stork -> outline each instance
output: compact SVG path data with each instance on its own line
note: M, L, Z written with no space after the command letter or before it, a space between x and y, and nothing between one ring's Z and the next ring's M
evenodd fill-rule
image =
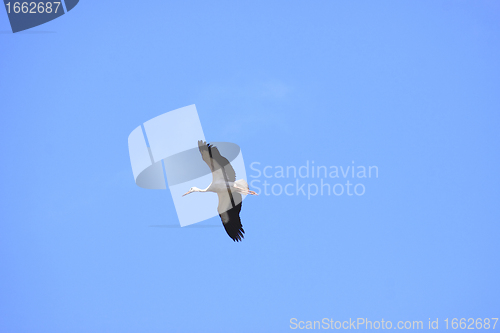
M218 205L217 209L223 225L230 238L234 241L241 241L244 237L244 232L239 215L241 210L242 198L241 194L245 194L258 195L255 192L250 190L247 183L244 179L236 180L235 171L227 159L221 155L217 147L200 140L198 143L199 150L205 163L208 165L212 173L212 183L205 189L200 189L196 187L191 187L188 192L183 195L184 196L194 192L215 192L218 196Z

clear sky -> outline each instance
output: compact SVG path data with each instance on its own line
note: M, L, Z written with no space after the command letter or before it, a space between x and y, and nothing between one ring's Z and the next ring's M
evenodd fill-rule
M290 320L311 321L327 318L340 321L359 318L397 322L439 320L439 329L454 318L500 318L499 255L500 36L499 1L217 1L94 2L82 0L72 11L52 22L12 35L5 10L0 10L1 203L0 208L0 332L291 332ZM126 139L134 128L157 115L195 103L208 141L231 141L241 146L249 179L266 180L249 166L301 166L307 163L328 166L378 166L378 178L323 178L328 184L363 183L364 195L291 195L262 195L246 198L240 217L247 235L242 243L231 242L217 216L200 224L208 227L150 227L179 224L169 191L141 189L134 183ZM296 178L269 178L270 184L296 183ZM304 183L319 183L321 179L298 179Z

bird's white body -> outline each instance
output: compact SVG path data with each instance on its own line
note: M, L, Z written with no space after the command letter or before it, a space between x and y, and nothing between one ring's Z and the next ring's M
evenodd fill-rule
M244 195L251 194L255 194L255 192L249 190L248 183L243 179L233 182L228 182L227 184L223 181L212 182L206 189L200 189L196 187L192 187L185 195L194 192L206 192L223 193L221 194L227 193L229 185L229 189L233 192L236 192Z

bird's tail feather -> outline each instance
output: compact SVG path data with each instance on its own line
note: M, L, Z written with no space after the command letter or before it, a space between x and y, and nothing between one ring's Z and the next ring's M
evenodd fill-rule
M237 186L248 190L249 189L249 185L248 184L244 179L240 179L240 180L235 181L235 183Z

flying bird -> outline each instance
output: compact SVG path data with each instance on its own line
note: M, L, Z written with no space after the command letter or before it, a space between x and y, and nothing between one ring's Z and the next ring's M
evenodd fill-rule
M236 180L236 175L234 169L226 158L221 155L217 147L200 140L198 145L202 158L209 167L212 173L212 183L205 189L200 189L196 187L192 187L182 196L195 192L215 192L218 196L218 205L217 209L223 225L230 238L234 241L241 241L244 237L244 232L239 215L241 210L242 198L241 194L245 194L258 195L255 192L250 190L247 183L244 179Z

